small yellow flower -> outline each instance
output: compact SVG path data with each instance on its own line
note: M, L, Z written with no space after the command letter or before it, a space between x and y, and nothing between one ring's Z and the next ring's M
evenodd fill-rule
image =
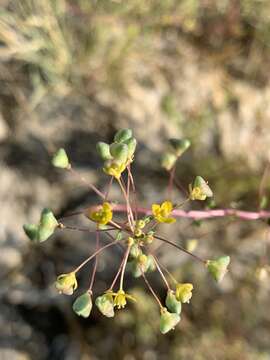
M90 212L89 217L92 220L100 225L105 225L111 221L113 216L113 214L111 206L108 202L104 202L101 208L98 209L100 210Z
M126 163L123 163L119 164L115 162L110 162L104 166L103 170L105 173L114 177L117 179L119 179L120 178L122 173L126 168Z
M190 283L181 283L183 284L178 283L176 286L176 292L175 290L176 298L177 300L182 302L183 303L189 303L190 300L192 296L193 285Z
M173 205L172 204L170 201L166 201L161 204L162 205L157 204L153 204L152 207L152 212L154 216L156 221L162 223L169 223L167 224L173 223L177 220L176 219L172 217L169 217L173 209Z
M132 295L126 294L124 290L119 289L117 293L112 293L112 294L114 297L114 306L115 306L119 309L124 308L127 302L126 300L136 301L136 300Z
M201 200L201 201L205 200L207 196L204 194L201 188L197 186L198 187L190 188L190 199L193 200Z
M192 184L189 185L190 200L199 200L204 201L206 198L214 196L213 195L213 193L209 186L207 181L206 181L200 176L196 176L196 177L192 186Z
M72 295L75 290L76 290L78 286L76 276L74 272L73 272L66 274L62 274L58 276L56 281L55 284L56 289L60 292L58 293L62 293L66 295Z

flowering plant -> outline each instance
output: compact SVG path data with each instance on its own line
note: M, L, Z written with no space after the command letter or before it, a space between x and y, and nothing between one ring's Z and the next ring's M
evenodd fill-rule
M174 181L175 168L178 159L191 146L188 139L170 139L170 149L162 156L161 165L169 172L168 197L160 204L153 203L150 210L138 206L136 189L132 171L132 166L137 143L130 129L122 129L115 134L114 141L110 144L99 142L97 146L97 151L103 162L103 171L109 178L108 190L104 193L92 184L88 184L93 191L101 198L100 204L93 205L73 215L82 215L96 225L94 230L82 228L71 228L80 231L94 232L96 240L96 251L68 273L59 275L56 280L55 287L61 294L72 295L77 290L78 286L76 274L89 262L94 259L94 264L89 287L74 300L73 309L77 315L87 318L90 314L94 303L104 316L113 317L116 311L125 308L127 301L136 302L140 300L125 291L124 277L128 267L135 278L141 277L156 300L160 310L160 331L164 334L175 328L179 322L183 304L189 303L192 297L193 283L181 283L174 278L167 268L163 266L151 247L154 241L163 242L176 248L200 262L209 272L216 281L221 281L226 273L230 262L230 256L223 256L214 260L202 259L189 250L174 242L158 235L158 227L160 223L172 226L176 222L176 218L186 213L181 209L187 202L197 200L202 201L214 195L209 185L202 177L197 176L189 188L188 196L182 204L173 203L171 199L171 192ZM110 286L92 302L93 290L99 255L108 248L118 244L124 249L123 257ZM24 224L24 231L31 241L43 242L52 236L56 230L69 230L70 226L63 223L64 217L58 220L50 209L44 209L42 213L38 224ZM150 283L147 274L155 271L160 275L167 292L165 303L162 302ZM72 166L65 149L60 149L53 155L52 162L53 166L76 173ZM122 193L124 200L124 204L115 204L110 197L110 191L113 181L117 183ZM101 232L109 236L110 242L101 247L100 240ZM116 220L114 216L115 212L125 213L125 219L121 222Z

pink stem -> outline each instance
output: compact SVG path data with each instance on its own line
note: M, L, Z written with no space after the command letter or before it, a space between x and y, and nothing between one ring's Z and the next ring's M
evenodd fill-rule
M184 218L197 219L195 220L221 217L234 216L242 219L249 220L266 219L270 218L270 211L259 211L257 212L241 210L231 209L221 209L199 210L192 210L188 211L177 209L172 211L172 215L176 217ZM126 212L126 205L122 204L117 204L113 206L113 211L118 212ZM138 207L137 210L140 213L147 215L151 215L152 211L149 209L141 207Z

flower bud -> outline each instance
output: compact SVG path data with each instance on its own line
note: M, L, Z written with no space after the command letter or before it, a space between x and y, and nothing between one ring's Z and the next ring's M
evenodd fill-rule
M162 309L160 320L160 330L162 334L165 334L171 330L175 328L175 326L179 323L180 319L180 317L179 315L175 313L171 313L165 308Z
M180 315L182 306L180 301L177 300L175 295L173 291L169 290L167 294L166 301L166 306L172 313L176 313L176 314Z
M137 244L133 244L130 249L130 255L131 257L136 258L142 254L142 251L139 245Z
M114 304L112 294L111 296L110 292L108 292L96 298L95 303L101 313L105 316L111 318L109 317L114 317Z
M148 255L147 258L147 271L150 271L151 272L156 270L156 264L153 256L152 255Z
M132 130L130 129L121 129L118 131L117 132L114 137L114 141L120 143L125 141L131 138L132 138Z
M145 236L144 239L145 243L150 244L153 242L154 238L154 233L153 231L149 231Z
M52 165L59 168L65 168L67 169L71 167L68 157L65 150L62 148L60 148L54 155L52 159Z
M186 139L176 139L174 138L169 140L171 146L176 156L179 157L189 148L191 144L190 140Z
M102 142L98 142L96 146L97 151L102 160L104 160L104 161L112 159L112 157L110 151L110 146L106 143Z
M134 260L132 262L131 260L130 266L131 272L134 278L139 278L142 274L142 270L140 269L142 269L139 264L138 261Z
M140 219L141 220L137 220L136 223L136 227L140 229L143 229L144 228L146 224L144 220Z
M110 152L117 163L122 164L126 163L128 156L128 147L126 144L120 143L114 143L110 145Z
M87 291L76 299L72 307L74 312L79 316L81 316L85 318L89 317L92 307L92 301L90 293Z
M75 273L73 272L66 274L62 274L58 276L56 281L55 284L56 289L58 290L60 294L62 293L66 295L72 295L75 290L76 290L78 286Z
M137 228L135 228L134 233L135 237L139 237L142 236L143 233L141 229Z
M208 270L215 280L218 282L222 281L222 280L227 272L230 261L230 257L228 256L223 256L215 260L208 260L206 266Z
M172 169L175 164L177 160L177 158L175 154L168 152L166 153L164 153L161 158L161 164L162 168L167 169L165 170L170 171Z

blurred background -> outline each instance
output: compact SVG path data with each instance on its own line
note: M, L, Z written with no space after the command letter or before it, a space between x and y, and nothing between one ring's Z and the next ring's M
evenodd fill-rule
M179 220L174 227L161 227L159 231L173 241L186 246L192 238L199 241L195 253L208 259L227 254L232 258L231 271L218 287L202 268L184 255L164 246L159 249L160 258L179 280L194 283L194 295L190 304L183 307L181 324L174 331L163 337L158 330L158 308L141 280L126 279L128 288L140 301L117 313L114 319L105 319L94 309L89 319L78 318L70 309L74 298L56 294L53 284L56 276L73 268L93 250L94 238L79 232L60 232L41 246L31 245L21 229L24 222L37 222L42 208L49 207L59 216L97 202L97 197L72 174L54 169L50 164L51 154L59 147L64 147L78 172L101 189L105 188L108 179L103 173L95 148L96 141L111 141L116 130L123 127L132 128L139 143L134 168L134 174L141 204L145 206L163 200L166 195L167 174L159 167L159 156L165 150L168 137L188 137L192 142L192 147L179 161L176 177L185 188L198 173L208 180L214 192L216 206L257 210L262 196L269 196L268 166L270 154L270 2L266 0L49 0L0 0L0 247L0 360L7 360L65 360L112 359L136 360L177 359L260 360L270 359L269 275L265 267L269 264L269 238L267 223L260 221L247 222L231 218L199 222ZM121 252L117 249L107 251L101 260L95 290L99 294L110 284L112 271L117 269ZM156 273L149 280L164 301L165 289ZM82 287L88 282L91 265L80 274L79 280ZM113 198L121 200L118 188L112 187ZM175 189L174 196L177 201L183 199L183 194ZM206 205L192 203L185 208L201 208ZM84 219L73 219L73 223L89 225Z

